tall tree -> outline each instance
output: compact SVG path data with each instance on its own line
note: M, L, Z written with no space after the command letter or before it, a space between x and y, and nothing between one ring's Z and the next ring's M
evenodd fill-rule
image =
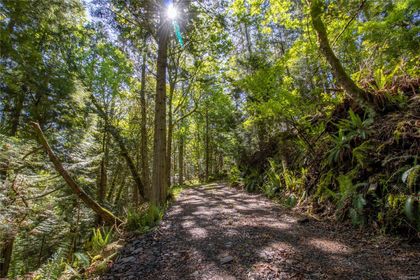
M169 28L168 20L165 16L165 11L161 9L159 17L159 23L157 35L158 50L157 57L156 88L155 106L154 137L153 160L152 183L152 201L158 204L163 203L166 198L167 186L166 168L170 168L166 166L167 135L166 132L166 74L167 66L167 52L169 36Z
M141 117L141 130L140 149L141 153L140 157L141 165L140 163L141 168L142 178L147 199L150 199L150 178L149 161L148 148L147 125L147 114L146 91L146 74L147 52L147 36L144 36L143 47L141 71L141 84L140 95Z

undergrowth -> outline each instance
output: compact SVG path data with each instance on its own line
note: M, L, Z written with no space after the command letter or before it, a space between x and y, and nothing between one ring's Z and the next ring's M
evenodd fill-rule
M420 144L420 98L415 92L405 95L400 92L392 94L386 90L387 84L385 74L378 72L376 77L378 86L376 94L383 95L385 101L382 111L365 110L348 108L344 117L329 119L336 119L331 125L327 126L321 134L310 137L311 129L318 132L317 128L312 128L303 120L300 124L302 130L307 129L305 142L302 146L302 131L296 133L288 131L281 132L273 139L283 146L292 147L288 149L281 148L261 160L261 155L257 150L253 156L245 155L238 161L238 166L231 169L230 180L232 185L240 185L248 191L258 191L288 207L298 206L314 214L333 218L342 222L350 221L356 227L371 227L381 233L393 233L415 238L420 238L420 164L419 160ZM255 156L259 160L256 165Z

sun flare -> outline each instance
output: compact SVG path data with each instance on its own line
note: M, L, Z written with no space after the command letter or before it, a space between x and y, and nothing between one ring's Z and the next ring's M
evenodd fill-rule
M176 7L175 8L173 4L172 4L168 6L166 13L168 18L172 20L176 19L178 16L178 12L176 8Z

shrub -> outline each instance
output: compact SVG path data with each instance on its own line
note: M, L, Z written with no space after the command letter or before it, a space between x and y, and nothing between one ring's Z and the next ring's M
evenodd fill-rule
M153 227L156 226L163 216L163 209L153 204L146 204L139 209L129 209L127 212L127 216L126 229L133 231L145 232L149 230Z

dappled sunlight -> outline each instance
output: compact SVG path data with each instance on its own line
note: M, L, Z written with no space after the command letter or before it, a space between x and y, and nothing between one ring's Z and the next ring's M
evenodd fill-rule
M189 220L185 220L181 222L181 226L184 228L191 228L196 226L196 224L194 220L193 220L187 219Z
M188 230L188 232L190 235L192 239L200 239L207 238L208 236L208 231L206 229L197 227L190 227Z
M159 279L161 270L165 270L176 279L203 279L203 275L208 275L208 279L320 279L326 270L335 279L346 279L356 271L362 271L367 267L372 267L376 260L352 250L350 245L345 241L340 241L326 237L324 226L311 221L304 227L298 222L298 218L269 201L255 199L255 195L250 195L234 189L218 187L218 191L199 188L182 193L180 197L168 211L167 220L163 222L164 225L171 224L170 228L147 235L144 252L141 258L145 262L140 265L145 269L151 265L153 274L148 275L147 279ZM156 251L154 260L148 252ZM156 265L156 261L161 255L163 259ZM244 204L247 207L237 207ZM136 271L133 265L132 271Z
M344 254L348 254L352 253L352 251L349 247L344 244L337 241L321 238L310 238L305 242L310 245L324 252L329 253Z
M295 250L293 246L290 244L286 242L274 241L276 242L272 242L266 247L265 248L269 250L272 250L280 252L284 252L291 251ZM262 250L264 250L263 248Z
M286 223L279 221L274 221L270 219L265 221L267 222L271 228L280 229L284 230L291 229L292 227L292 225L288 223Z

